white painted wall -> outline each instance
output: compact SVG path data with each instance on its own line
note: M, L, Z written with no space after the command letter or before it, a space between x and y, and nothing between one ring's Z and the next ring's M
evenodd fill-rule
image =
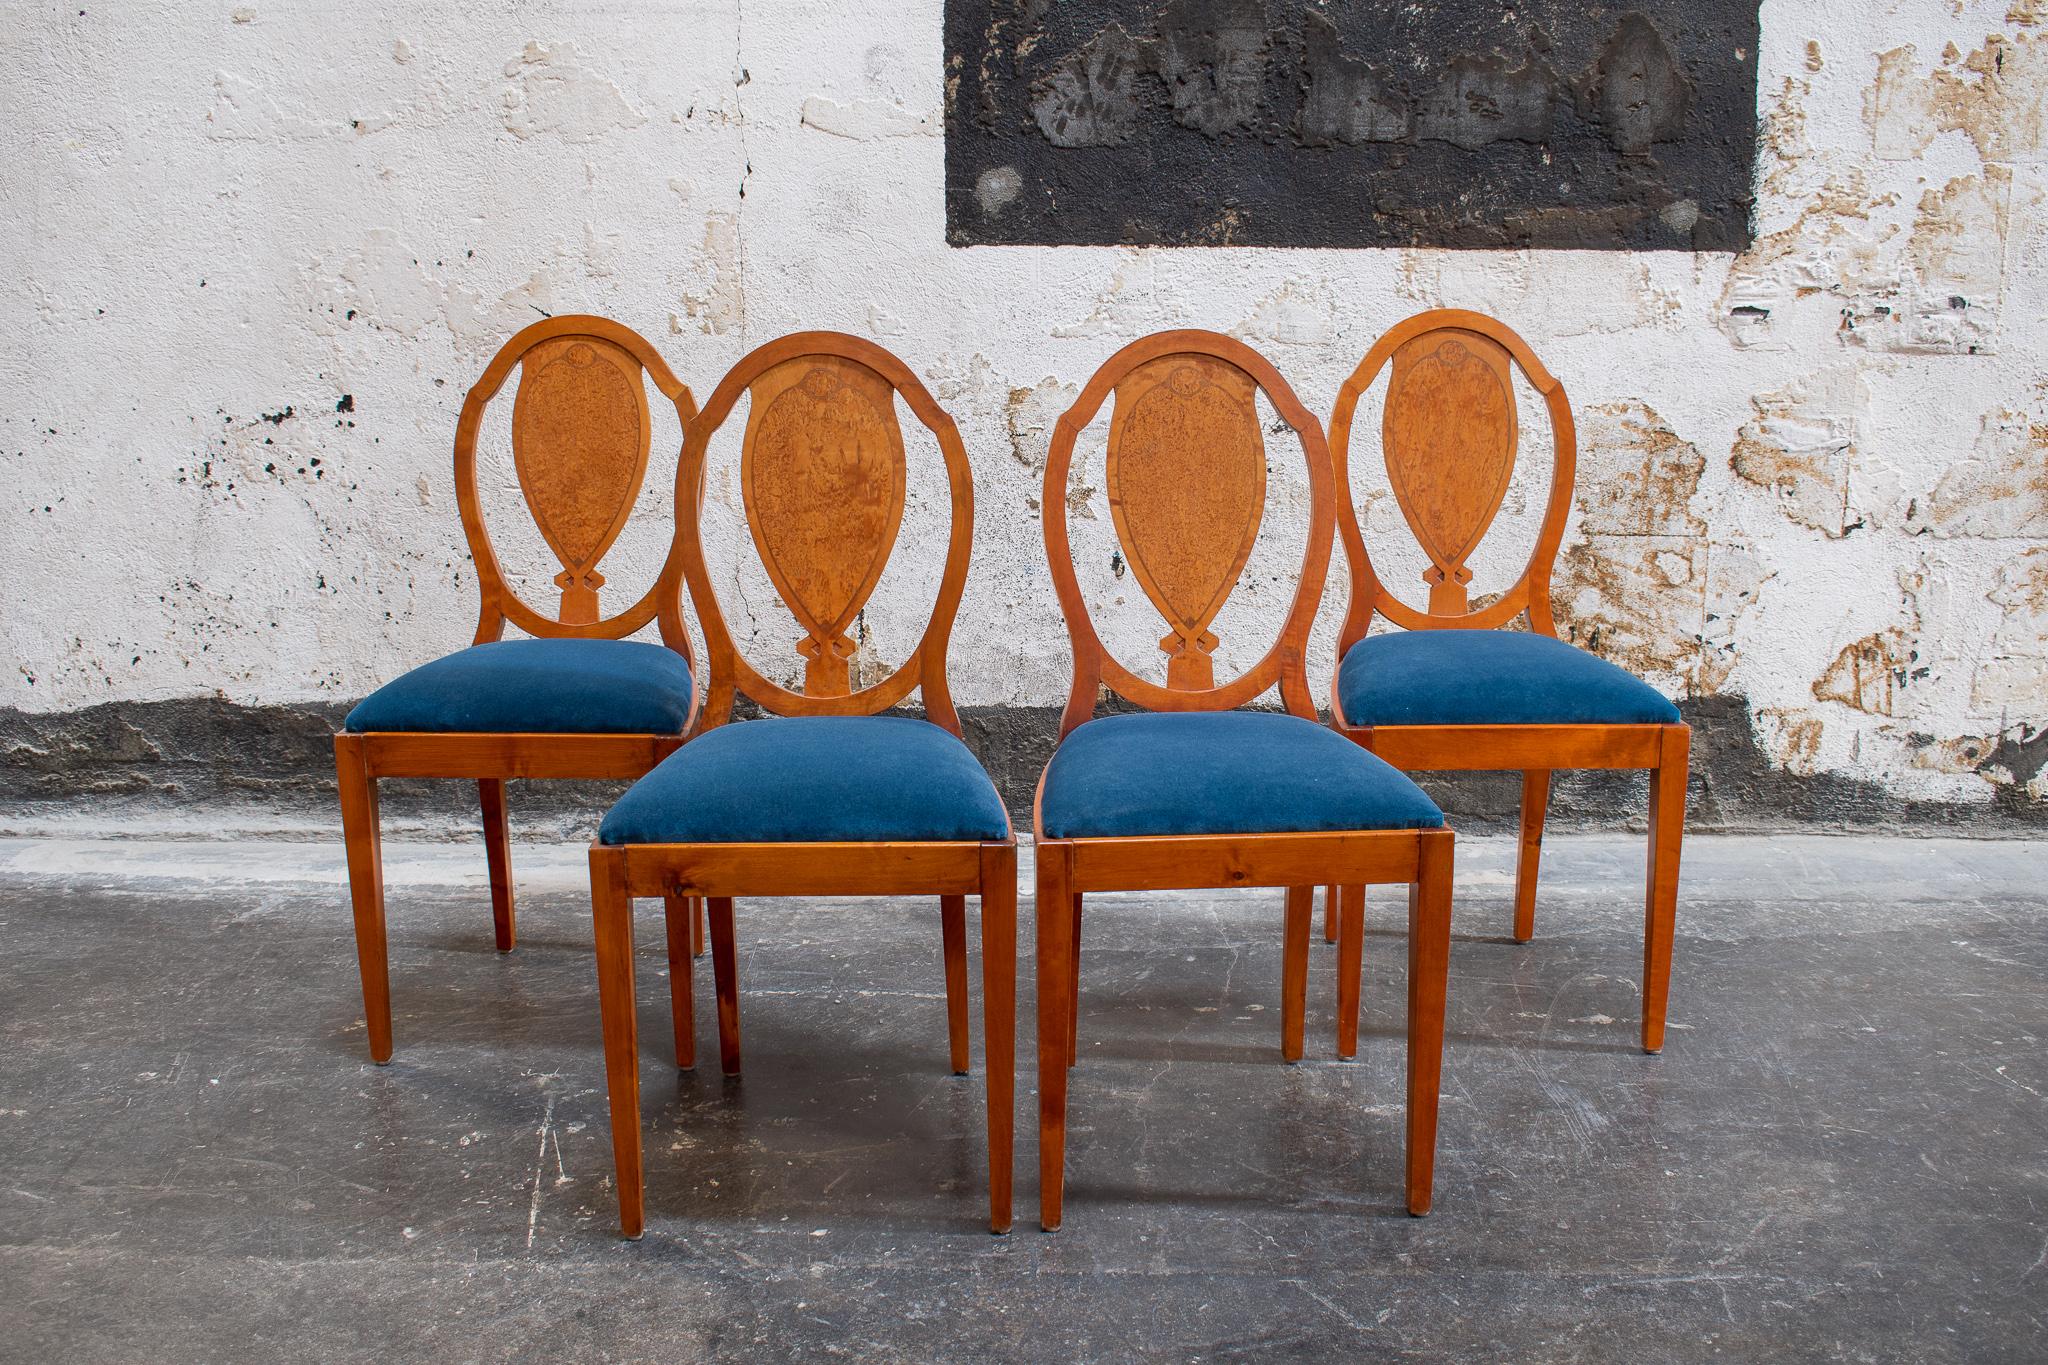
M940 3L468 3L80 0L81 5L5 4L0 73L12 95L0 131L0 496L5 705L34 711L217 693L253 703L348 697L469 638L475 594L453 506L448 448L464 390L504 337L545 310L608 313L649 335L702 396L748 347L802 326L875 335L922 374L959 421L978 474L977 560L953 657L961 702L1051 704L1063 696L1067 649L1041 563L1035 507L1050 422L1094 366L1125 340L1165 325L1231 330L1267 351L1318 413L1380 330L1425 305L1479 306L1517 325L1565 382L1583 421L1582 494L1558 601L1577 633L1673 691L1745 696L1774 760L1798 772L1852 771L1927 800L1988 801L1978 755L2048 723L2048 238L2042 212L2048 125L2048 5L2035 0L1772 0L1763 7L1759 243L1745 256L991 248L943 245ZM944 528L928 482L872 615L878 652L908 638L930 579L910 552ZM1286 595L1284 552L1303 524L1298 481L1276 478L1264 584L1222 633L1237 659ZM634 594L664 546L671 470L659 452L641 522L606 569ZM1539 450L1509 507L1526 529L1545 476ZM1121 591L1101 539L1082 556L1105 601ZM1398 539L1389 503L1364 485L1376 547ZM1116 636L1136 657L1157 631L1130 610ZM791 661L792 627L764 618L761 639ZM509 536L518 510L500 469L494 501Z

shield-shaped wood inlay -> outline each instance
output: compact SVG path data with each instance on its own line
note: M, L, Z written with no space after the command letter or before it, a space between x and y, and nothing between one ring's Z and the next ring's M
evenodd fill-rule
M806 658L806 691L815 695L841 695L851 690L847 662L855 649L846 632L882 576L901 523L905 499L906 457L890 382L860 363L838 356L807 356L773 367L754 383L742 455L742 490L753 540L776 589L808 637L797 645Z
M1229 596L1252 551L1265 506L1266 464L1252 378L1226 361L1202 354L1165 355L1136 369L1117 385L1105 471L1112 517L1134 576L1172 630L1160 646L1169 655L1168 686L1186 690L1214 687L1211 654L1218 640L1207 630Z
M1390 481L1404 516L1433 565L1423 576L1432 586L1431 611L1463 610L1471 572L1464 564L1501 506L1513 470L1517 443L1517 416L1507 351L1489 338L1463 331L1454 334L1430 333L1396 353L1383 413L1383 448Z
M569 335L536 344L523 358L512 418L512 455L523 495L543 537L564 568L554 581L563 589L561 620L574 625L598 621L598 591L605 579L594 569L624 526L640 488L649 456L651 432L646 392L639 363L626 351L596 338Z

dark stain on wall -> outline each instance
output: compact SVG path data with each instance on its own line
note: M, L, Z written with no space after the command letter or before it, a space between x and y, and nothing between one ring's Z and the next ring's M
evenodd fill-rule
M1115 0L1085 5L1036 0L946 0L947 233L951 244L1530 247L1738 251L1751 244L1758 0L1641 0L1627 7L1559 0L1315 3L1311 0Z
M339 833L331 739L349 704L248 707L212 698L151 702L116 702L70 712L32 713L0 708L0 833L59 819L83 831L93 816L218 830L223 816L240 811L243 825L274 819L278 833L303 835L307 827ZM1874 782L1838 772L1801 777L1774 766L1752 730L1748 705L1737 696L1681 700L1681 713L1694 730L1687 825L1692 829L1736 832L1881 830L1894 833L2039 836L2048 826L2048 803L2030 798L2024 785L2048 764L2048 731L2006 739L1984 758L1980 771L2000 776L1988 805L1902 799ZM1020 830L1029 831L1034 787L1057 742L1059 707L961 707L966 741L994 778ZM1571 772L1556 774L1549 824L1557 831L1643 826L1648 801L1641 773ZM622 782L520 782L512 803L523 837L586 838L627 785ZM1521 780L1513 773L1432 773L1417 778L1463 831L1499 833L1514 828ZM382 783L382 806L394 832L477 831L476 788L470 781L398 781Z

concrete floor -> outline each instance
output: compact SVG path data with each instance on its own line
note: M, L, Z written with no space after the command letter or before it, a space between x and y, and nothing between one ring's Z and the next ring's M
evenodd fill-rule
M1469 839L1461 853L1436 1214L1414 1221L1399 1212L1402 940L1391 892L1369 908L1367 1036L1357 1064L1332 1061L1333 948L1315 948L1308 1061L1278 1061L1279 893L1108 898L1090 912L1065 1230L1037 1232L1031 1048L1021 1048L1018 1232L985 1232L982 1085L947 1075L935 902L742 903L745 1081L669 1066L656 909L643 905L641 964L650 1229L638 1245L617 1239L581 849L518 848L523 945L507 959L492 951L480 847L391 848L396 1061L367 1065L338 853L331 845L0 842L0 1357L8 1360L861 1358L909 1360L1335 1358L1394 1352L1461 1359L2038 1360L2048 1356L2048 845L2007 842L1697 838L1689 842L1667 1052L1636 1051L1640 852L1633 838L1554 839L1533 944L1506 942L1509 848Z

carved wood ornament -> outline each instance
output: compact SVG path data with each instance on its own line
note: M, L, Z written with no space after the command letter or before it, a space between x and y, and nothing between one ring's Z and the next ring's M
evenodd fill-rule
M706 724L727 720L736 691L780 715L860 715L885 711L919 689L928 719L960 733L945 674L947 643L966 578L972 538L972 486L965 452L954 423L902 361L876 344L839 332L794 333L756 348L726 375L688 431L678 488L678 524L684 551L676 560L678 584L686 580L705 632L709 659ZM894 545L904 511L907 461L895 405L898 398L937 439L951 487L951 525L945 565L933 614L911 657L883 680L853 691L849 663L856 645L847 633L877 584ZM793 692L762 675L739 653L718 603L703 552L701 514L709 441L744 394L752 398L741 451L741 492L752 540L778 594L804 635L798 646L806 661L803 692Z
M1472 573L1465 562L1502 504L1513 471L1516 452L1516 409L1505 349L1478 335L1429 335L1397 351L1383 414L1383 450L1398 504L1432 565L1423 577L1431 585L1430 610L1447 613L1465 610Z
M1224 710L1243 705L1277 684L1289 712L1314 717L1305 671L1305 645L1328 565L1336 495L1322 429L1269 362L1239 341L1210 331L1183 330L1155 334L1126 346L1103 365L1056 425L1045 477L1043 524L1048 559L1075 655L1074 679L1062 725L1062 736L1091 717L1100 686L1157 711ZM1262 520L1266 487L1265 453L1255 399L1260 391L1294 431L1308 464L1312 518L1297 589L1279 638L1265 656L1240 677L1218 686L1211 656L1218 642L1210 626L1240 579ZM1169 656L1165 687L1139 677L1108 653L1092 623L1075 574L1067 521L1067 487L1077 438L1114 394L1106 469L1112 515L1122 550L1145 594L1170 627L1159 647Z
M856 645L846 632L870 596L887 562L903 517L907 460L889 382L861 364L830 355L787 360L754 380L741 463L742 491L752 538L773 584L806 634L796 647L806 660L805 690L808 695L844 695L851 690L848 664Z
M1343 511L1338 525L1352 576L1351 600L1339 642L1340 656L1366 634L1376 613L1407 629L1493 627L1528 611L1533 630L1555 636L1549 593L1551 574L1571 505L1576 453L1575 425L1563 388L1512 329L1480 313L1449 309L1424 312L1397 325L1376 344L1341 389L1331 420L1331 448ZM1476 610L1469 607L1470 557L1494 521L1512 475L1519 436L1512 377L1517 368L1546 403L1555 454L1549 502L1530 559L1515 583L1494 602ZM1427 610L1416 611L1390 593L1372 567L1350 495L1350 437L1359 400L1391 365L1382 418L1382 443L1390 483L1405 520L1431 562L1422 575L1430 590Z
M513 411L512 450L522 492L542 536L565 568L554 580L562 588L561 619L583 625L598 619L598 591L606 580L594 567L622 530L641 485L651 448L649 409L639 363L624 349L589 337L569 336L541 342L524 356Z
M1117 383L1106 468L1112 518L1135 578L1171 628L1159 646L1168 656L1168 687L1204 691L1215 686L1212 654L1220 641L1208 628L1228 598L1251 553L1264 510L1266 466L1251 377L1229 363L1205 356L1177 355L1150 361Z
M662 574L640 599L617 616L602 617L599 594L606 580L596 568L623 528L641 489L650 456L652 432L646 382L648 378L673 405L686 433L697 412L692 394L639 334L605 318L568 314L528 326L502 347L468 395L457 428L454 474L462 523L477 569L482 598L476 644L499 639L507 622L536 637L623 638L656 621L664 642L695 663L681 614L680 592L662 592L680 553L680 532L673 536ZM476 446L484 412L516 369L519 374L512 419L513 462L527 508L562 569L553 580L562 590L557 612L550 616L524 602L507 581L484 524L476 474Z

